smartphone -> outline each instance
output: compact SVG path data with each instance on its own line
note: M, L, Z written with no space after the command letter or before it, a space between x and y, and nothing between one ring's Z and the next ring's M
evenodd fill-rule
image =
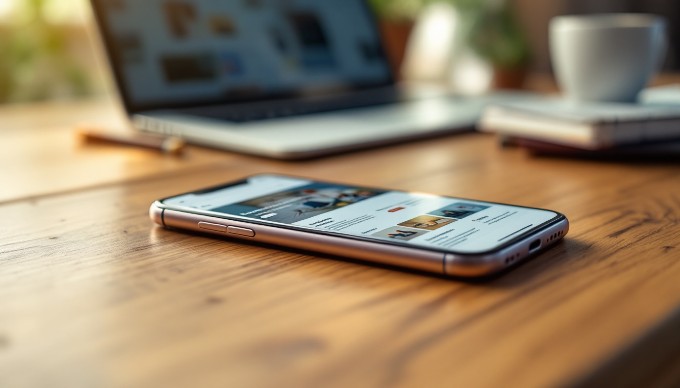
M296 248L458 277L475 277L493 274L513 266L553 245L566 235L570 224L565 216L555 211L451 197L324 182L290 176L263 174L248 177L238 181L158 200L151 205L150 218L161 226Z

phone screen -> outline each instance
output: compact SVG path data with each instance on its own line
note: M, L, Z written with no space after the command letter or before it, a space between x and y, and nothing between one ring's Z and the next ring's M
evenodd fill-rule
M398 242L416 247L465 253L479 253L489 251L558 217L557 213L552 211L411 192L394 191L321 182L277 175L257 175L235 184L204 192L191 193L163 200L166 205L201 213L244 220L255 220L260 224L282 225L384 241Z

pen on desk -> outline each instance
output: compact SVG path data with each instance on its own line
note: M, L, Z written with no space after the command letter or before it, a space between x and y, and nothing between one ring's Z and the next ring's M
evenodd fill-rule
M147 148L170 154L179 154L183 151L185 144L184 140L177 137L151 134L146 134L133 131L117 131L93 127L83 126L77 128L78 135L86 142L105 142Z

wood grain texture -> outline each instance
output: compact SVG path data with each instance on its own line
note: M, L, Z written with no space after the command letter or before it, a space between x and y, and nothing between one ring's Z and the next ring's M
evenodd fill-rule
M2 156L0 226L0 387L328 387L448 387L549 386L618 381L658 381L660 386L677 384L678 351L661 346L665 337L680 332L680 165L678 161L634 162L602 162L532 157L516 149L500 149L490 135L466 134L297 163L274 161L191 147L184 159L174 159L146 151L112 147L82 147L73 144L70 130L61 124L4 129L1 150L27 156L16 163ZM482 282L462 282L307 253L155 228L145 215L150 203L157 198L261 172L280 172L323 179L550 208L566 213L573 224L565 242L505 275Z

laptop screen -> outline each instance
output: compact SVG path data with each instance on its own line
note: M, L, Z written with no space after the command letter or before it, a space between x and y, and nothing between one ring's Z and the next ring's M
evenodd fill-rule
M364 0L92 0L97 19L114 72L128 110L135 111L146 109L188 106L305 95L390 84L392 79L373 18Z

